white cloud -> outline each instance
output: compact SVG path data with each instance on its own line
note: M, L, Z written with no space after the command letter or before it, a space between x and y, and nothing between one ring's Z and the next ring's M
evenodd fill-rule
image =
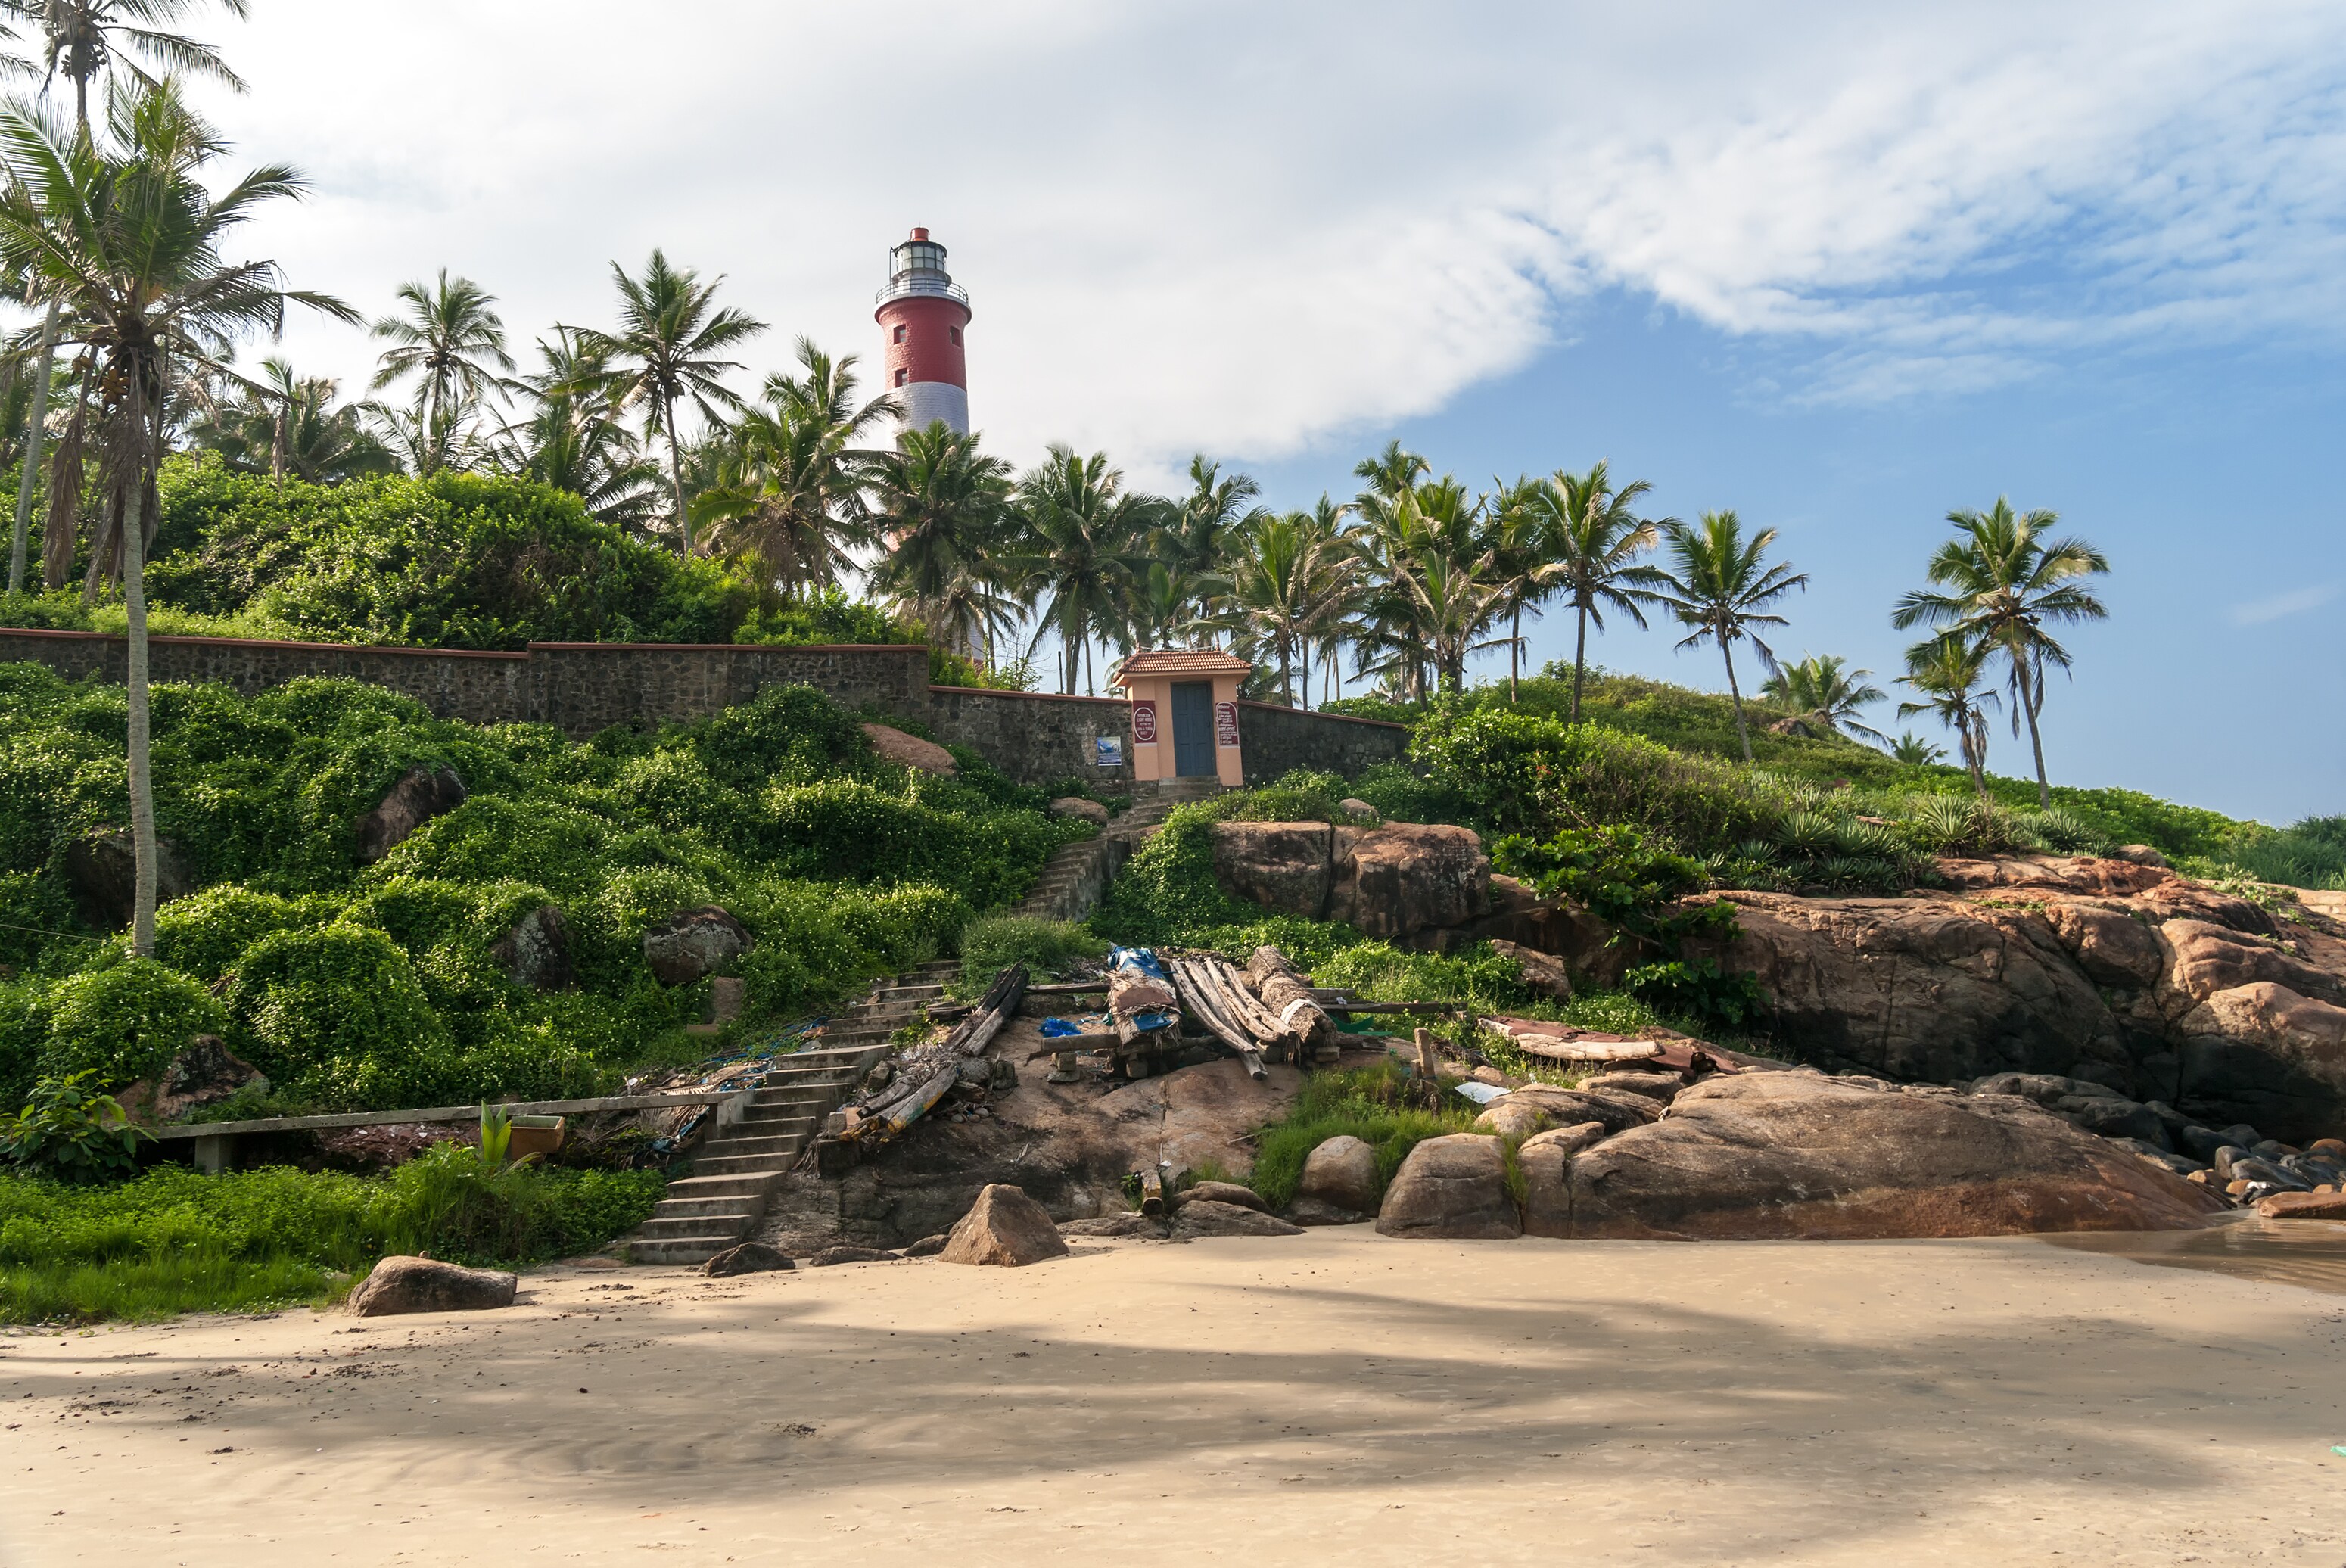
M432 0L267 6L249 26L209 25L256 90L214 106L247 158L290 158L312 174L318 198L253 231L297 280L379 311L396 282L447 264L497 290L517 337L606 313L609 259L638 264L652 245L729 280L728 295L776 324L757 365L779 364L797 331L868 357L884 248L914 221L934 229L974 297L971 399L976 421L1015 457L1065 438L1159 473L1194 447L1276 455L1321 434L1435 409L1467 385L1518 369L1552 340L1576 296L1623 287L1712 326L1797 349L1794 395L1862 400L1998 385L2071 352L2151 341L2333 331L2346 291L2346 143L2339 97L2346 15L2317 5L1992 5L1899 10L1504 6L943 5L810 8L699 3L648 13L607 0L500 8ZM290 345L295 361L362 381L371 346L350 331L301 324Z
M2242 627L2264 625L2320 607L2335 600L2341 594L2340 585L2329 584L2297 589L2234 606L2229 614L2234 624Z

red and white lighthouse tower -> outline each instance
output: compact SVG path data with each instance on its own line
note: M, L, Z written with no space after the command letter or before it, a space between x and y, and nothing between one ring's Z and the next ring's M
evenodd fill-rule
M908 240L891 248L891 280L878 294L875 316L883 331L886 387L901 406L903 429L923 429L940 420L957 433L969 431L964 336L971 313L965 291L953 282L945 269L946 248L930 239L926 228L914 228Z

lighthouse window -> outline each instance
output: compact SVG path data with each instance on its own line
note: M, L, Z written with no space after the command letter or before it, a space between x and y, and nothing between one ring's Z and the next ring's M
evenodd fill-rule
M963 343L962 332L960 327L949 327L949 332L951 342L957 347ZM900 334L903 329L899 328Z
M906 327L903 324L896 324L892 331L892 341L896 343L903 343L906 340Z
M907 383L908 372L905 369L899 369L895 372L894 385L898 387L903 387Z

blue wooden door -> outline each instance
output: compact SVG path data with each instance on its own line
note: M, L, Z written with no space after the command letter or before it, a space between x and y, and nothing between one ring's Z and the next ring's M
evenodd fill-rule
M1174 683L1170 692L1176 775L1179 777L1203 777L1216 774L1212 710L1211 682Z

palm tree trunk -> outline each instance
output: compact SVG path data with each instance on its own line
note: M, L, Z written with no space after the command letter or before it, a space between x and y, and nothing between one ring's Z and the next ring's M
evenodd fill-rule
M2015 667L2021 688L2021 701L2026 715L2039 792L2040 809L2050 809L2049 785L2043 752L2038 718L2039 701L2035 682L2028 674L2025 666Z
M10 555L8 590L13 596L24 592L27 564L28 529L32 499L39 472L48 392L53 372L52 360L60 309L53 300L47 308L27 420L26 456L15 507Z
M1520 626L1522 607L1519 602L1514 608L1511 617L1509 702L1513 703L1517 700L1518 675L1520 657Z
M1585 603L1578 606L1573 695L1571 708L1570 722L1576 725L1580 722L1583 687L1585 683L1586 639L1588 608Z
M1726 639L1720 639L1743 758L1748 766L1753 762L1753 756L1749 738L1743 705L1732 663L1731 642Z
M673 499L681 538L681 554L688 558L693 550L692 530L686 506L681 477L679 448L674 423L673 399L663 395L662 400L663 426L668 441Z

